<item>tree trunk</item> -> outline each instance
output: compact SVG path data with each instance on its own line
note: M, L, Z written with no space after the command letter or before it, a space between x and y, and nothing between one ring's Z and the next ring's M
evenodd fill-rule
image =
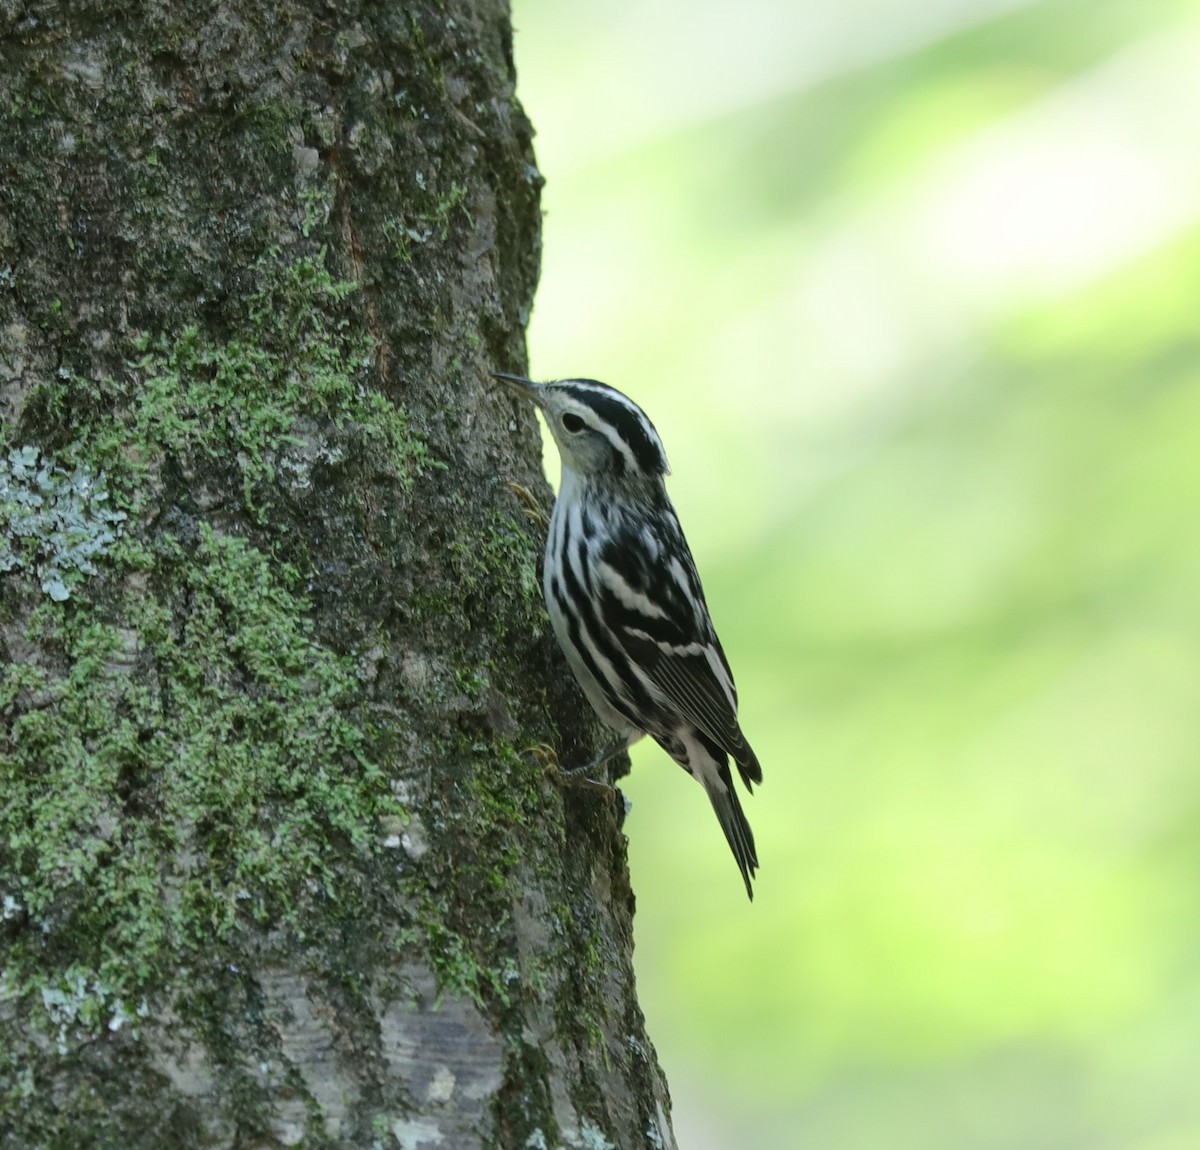
M631 965L632 899L615 805L590 792L560 792L527 749L543 742L578 762L599 735L549 636L539 593L540 534L505 481L518 481L548 505L533 418L487 382L488 369L519 369L539 257L538 185L527 122L514 99L508 9L494 0L407 4L147 0L146 4L0 0L0 947L0 1144L6 1147L512 1147L672 1147L666 1088L636 1002Z

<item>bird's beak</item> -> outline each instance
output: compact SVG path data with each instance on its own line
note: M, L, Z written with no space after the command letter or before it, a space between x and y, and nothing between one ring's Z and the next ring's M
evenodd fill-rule
M543 403L541 385L519 376L494 372L490 375L504 384L513 392L523 398L531 401L540 407Z

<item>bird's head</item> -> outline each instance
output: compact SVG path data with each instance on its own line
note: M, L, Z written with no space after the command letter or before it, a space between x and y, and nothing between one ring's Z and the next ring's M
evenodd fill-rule
M559 450L565 468L588 480L631 483L660 481L670 470L663 445L653 424L637 404L612 387L594 380L571 379L539 384L517 376L493 372L493 376L518 395L533 402L542 411Z

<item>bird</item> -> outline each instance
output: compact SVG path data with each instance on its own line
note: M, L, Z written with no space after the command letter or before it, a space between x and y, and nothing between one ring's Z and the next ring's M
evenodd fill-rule
M601 721L617 735L619 742L568 775L587 774L647 734L705 789L751 899L758 863L754 838L730 773L731 758L749 794L762 779L762 769L738 723L738 697L732 673L712 623L696 566L664 482L670 470L662 440L648 416L631 398L603 382L580 378L538 383L517 375L495 372L491 375L542 412L562 458L561 485L551 514L543 565L543 592L553 631L576 681Z

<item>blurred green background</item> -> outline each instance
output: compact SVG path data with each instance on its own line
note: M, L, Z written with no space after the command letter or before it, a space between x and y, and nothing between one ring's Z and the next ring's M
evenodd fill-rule
M628 783L641 1001L673 1089L680 1150L1194 1150L1200 1146L1200 385L1200 1L841 0L610 0L603 4L516 0L518 92L538 131L538 162L547 179L544 272L529 340L534 377L596 376L629 391L655 418L676 472L670 483L741 691L743 720L767 775L748 805L763 868L752 907L704 797L655 746L639 747Z

